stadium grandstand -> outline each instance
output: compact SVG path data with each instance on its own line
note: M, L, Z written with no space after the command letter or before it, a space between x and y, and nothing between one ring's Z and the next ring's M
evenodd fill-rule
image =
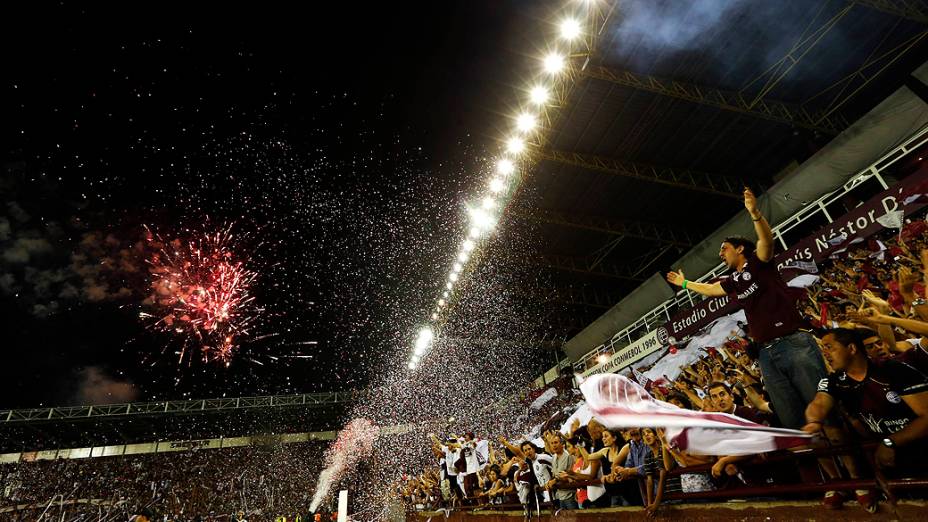
M553 284L543 295L526 295L551 306L549 325L558 333L537 337L537 345L556 345L559 362L535 382L537 397L565 375L576 375L578 383L598 374L618 373L675 406L705 412L770 411L775 402L759 383L763 381L748 322L735 297L697 293L694 289L723 284L734 267L719 261L728 237L755 237L758 221L768 220L772 234L772 257L789 287L807 289L798 303L819 342L839 327L860 333L884 324L898 324L867 308L893 299L883 269L891 281L923 276L922 259L908 250L924 248L922 186L928 180L928 6L919 1L732 3L711 30L681 29L704 21L697 7L674 2L593 2L585 25L588 51L576 55L553 90L555 100L542 114L545 130L526 147L530 168L525 183L537 192L511 201L504 219L534 223L543 231L544 252L531 261L552 275ZM497 509L501 520L532 516L551 521L568 513L571 520L641 520L640 507L598 511L595 507L644 505L650 516L704 520L721 518L823 519L825 510L855 502L865 509L843 512L842 520L870 519L877 516L919 519L928 482L921 464L901 474L883 475L878 427L862 438L832 439L830 447L753 458L682 459L662 435L649 430L657 460L663 452L659 483L674 482L676 490L656 494L641 470L631 493L627 475L613 471L611 480L570 473L536 478L545 498L523 495L520 459L534 460L539 451L589 466L593 451L610 445L576 416L553 416L535 436L497 456L492 477L478 475L481 487L462 486L462 503L428 486L441 477L426 473L401 490L422 521L451 506L454 520L469 520L469 512ZM641 444L639 427L612 431L622 450L613 470ZM785 407L774 425L814 430L816 419L810 405L805 422L786 422ZM887 307L884 313L913 316L923 297ZM867 281L872 256L890 265L879 270L883 286ZM898 327L886 347L907 336L916 344L922 332ZM678 488L690 471L707 479L701 486ZM743 406L732 406L711 393L734 393ZM446 464L456 445L433 445ZM652 35L633 22L645 18L654 25ZM845 455L855 453L865 463L859 469ZM890 359L921 356L918 350L901 357L891 348ZM658 510L661 494L674 505ZM675 287L668 270L682 272ZM852 418L861 406L844 404ZM565 511L587 504L593 511ZM780 474L783 465L800 472ZM914 363L924 384L924 367Z
M539 118L544 129L526 143L524 181L500 218L511 226L530 223L541 231L542 252L528 261L551 276L552 287L523 297L547 306L546 322L534 337L515 344L543 346L557 363L517 399L524 438L510 441L501 433L435 434L411 441L404 426L387 426L383 433L398 444L428 446L435 460L427 469L398 469L380 519L415 521L617 520L824 519L847 502L840 520L917 520L927 513L928 471L898 462L884 466L886 449L903 442L881 437L824 435L789 451L775 445L750 452L731 442L732 453L685 453L648 424L611 430L593 417L605 417L584 382L608 383L638 397L648 395L692 412L757 415L752 425L775 440L777 428L822 432L837 414L808 407L800 424L790 423L765 386L746 315L735 298L699 294L693 289L730 283L731 266L720 262L719 246L741 236L755 238L758 221L768 220L773 240L770 257L792 288L806 290L795 302L819 341L867 362L863 337L836 335L865 325L890 356L909 353L908 365L923 369L919 350L928 350L928 315L921 315L928 275L928 73L928 5L921 0L795 0L773 9L762 2L731 2L722 22L683 34L654 36L631 30L634 17L701 25L703 17L676 0L589 0L582 25L584 51L570 55ZM359 391L0 410L0 520L127 520L134 515L169 520L311 520L310 497L320 479L299 464L321 461L352 406L370 392ZM907 375L906 386L922 394L928 378ZM913 405L913 418L899 420L901 427L924 421L928 413ZM816 393L838 397L837 383L825 378ZM895 406L913 394L881 389ZM682 288L667 283L677 269L686 275ZM829 373L846 360L828 352ZM349 481L363 480L370 458ZM321 512L332 514L338 506L331 497ZM867 423L847 421L849 433ZM922 437L906 449L925 447ZM478 397L492 407L497 397Z

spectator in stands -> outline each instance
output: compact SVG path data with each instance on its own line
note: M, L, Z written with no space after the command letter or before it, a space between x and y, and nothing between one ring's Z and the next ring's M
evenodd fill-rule
M540 509L540 505L543 500L543 487L552 479L551 468L552 459L550 455L543 453L531 442L525 441L519 447L522 460L516 478L517 484L522 485L519 493L520 501L531 510L536 511Z
M549 432L544 435L552 459L551 468L552 477L544 486L550 493L555 507L565 509L578 509L575 489L570 485L569 481L564 481L560 477L573 470L575 460L573 456L565 450L563 436L558 432Z
M893 359L880 362L870 361L863 346L861 335L856 331L840 328L831 331L823 337L823 351L834 372L821 381L818 392L807 408L805 431L814 433L820 431L822 424L836 405L840 404L847 413L853 417L853 425L863 434L879 441L875 457L877 465L885 469L895 468L924 470L924 465L928 460L919 446L928 436L928 376L913 366Z
M620 466L627 460L630 449L627 444L621 446L618 432L611 430L603 430L601 435L604 447L597 451L590 453L581 447L581 454L586 462L599 461L602 471L602 481L606 494L594 505L598 507L627 506L632 503L626 496L629 490L622 481L631 478L630 473ZM644 453L640 452L640 460L643 461Z
M646 491L645 506L648 516L653 516L659 507L663 497L666 480L666 470L664 464L665 457L661 440L656 430L649 428L642 428L643 443L650 449L646 455L643 467L646 478L645 493Z
M817 384L827 373L816 342L812 335L802 330L807 324L797 310L795 293L782 280L773 260L774 246L771 228L757 207L756 197L747 187L744 191L744 204L753 221L757 240L756 244L744 238L732 237L723 241L719 255L734 273L722 282L700 283L687 281L681 271L668 273L667 280L673 284L709 296L721 296L732 294L745 311L752 340L760 346L759 362L765 386L781 424L787 427L800 428L804 425L803 413L806 404L814 398Z

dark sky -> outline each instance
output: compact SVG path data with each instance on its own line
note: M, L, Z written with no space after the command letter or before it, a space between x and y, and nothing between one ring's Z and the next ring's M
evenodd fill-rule
M458 2L305 3L302 10L286 4L240 7L225 3L4 6L3 166L0 188L0 307L4 321L0 407L313 391L359 387L384 365L402 364L416 327L428 314L463 228L461 197L486 177L479 174L496 145L545 24L538 3L512 0L470 0ZM214 230L232 223L238 252L260 276L252 291L263 310L250 337L271 336L242 346L230 366L176 363L177 337L149 329L138 313L148 290L143 256L136 250L146 225L168 240Z

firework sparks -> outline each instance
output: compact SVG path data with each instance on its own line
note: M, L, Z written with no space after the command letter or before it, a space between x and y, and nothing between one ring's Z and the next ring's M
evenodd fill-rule
M362 418L356 418L349 422L339 433L337 439L327 453L326 458L327 467L321 473L315 494L310 506L310 511L315 512L321 502L327 497L332 486L361 459L369 457L373 450L374 444L380 433L380 429L369 420Z
M229 364L241 339L249 334L250 327L260 310L256 308L250 290L258 275L237 258L232 249L235 239L231 225L215 233L205 233L189 240L176 239L167 242L146 228L146 238L153 252L147 260L149 267L151 294L144 304L146 309L139 316L152 320L152 328L183 338L183 346L178 352L178 360L182 361L189 354L190 360L198 358L205 362L215 362Z

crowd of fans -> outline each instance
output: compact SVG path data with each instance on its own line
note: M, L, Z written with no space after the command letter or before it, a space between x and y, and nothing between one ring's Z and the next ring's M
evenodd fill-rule
M796 303L815 338L828 373L805 408L805 424L782 422L766 390L764 376L758 364L758 347L746 334L735 330L722 345L704 348L701 359L681 369L677 378L643 382L654 397L683 409L729 413L765 426L798 428L817 435L814 445L842 445L869 441L877 443L872 455L851 454L819 459L813 469L826 479L924 475L927 456L918 450L928 435L928 222L915 219L895 233L860 242L818 267L819 278ZM541 437L512 442L503 437L447 434L444 438L430 437L436 465L397 484L397 494L413 509L475 505L510 504L533 510L549 503L556 509L639 505L652 515L671 491L680 502L687 494L745 485L760 486L799 480L797 465L762 465L765 456L691 455L672 446L658 427L611 430L594 419L582 426L577 422L564 426L565 414L553 417ZM827 508L839 508L849 498L874 513L881 491L864 489L851 492L827 491L823 501Z
M26 462L0 465L0 520L24 521L37 519L42 512L54 520L76 520L83 514L90 520L128 520L134 515L144 515L148 520L191 521L272 521L317 520L308 510L318 474L307 471L309 463L321 463L326 444L311 442L149 454Z

